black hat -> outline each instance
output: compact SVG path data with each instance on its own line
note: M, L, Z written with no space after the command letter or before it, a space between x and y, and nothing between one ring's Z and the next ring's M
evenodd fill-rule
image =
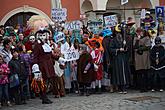
M155 39L155 43L156 45L161 43L161 38L160 37L156 37Z
M41 29L39 30L35 33L35 37L38 33L44 34L42 33L46 33L50 34L50 30L49 32L47 29Z

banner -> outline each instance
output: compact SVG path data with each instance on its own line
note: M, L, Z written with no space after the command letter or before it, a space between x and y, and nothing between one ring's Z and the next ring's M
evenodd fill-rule
M77 20L78 21L74 21L65 23L65 29L71 31L69 30L73 31L71 30L77 30L75 29L80 30L81 30L82 25L83 25L81 21Z
M80 56L78 50L72 49L70 49L64 53L64 57L66 61L71 61L78 60Z
M56 9L52 9L52 18L55 22L56 20L59 21L65 21L67 16L67 9L65 8L60 8L62 9L58 8L54 8Z
M159 17L162 17L164 21L164 13L165 9L164 11L164 6L158 6L156 7L155 8L155 12L157 20Z
M105 27L113 27L117 25L118 23L118 19L116 15L112 15L108 16L104 16Z
M101 21L88 21L88 27L89 31L90 31L94 33L98 33L102 31L103 29L103 22Z
M58 32L58 34L54 36L54 39L56 43L57 43L65 39L65 37L64 33L60 32Z
M129 2L127 1L129 0L121 0L121 5L123 5Z

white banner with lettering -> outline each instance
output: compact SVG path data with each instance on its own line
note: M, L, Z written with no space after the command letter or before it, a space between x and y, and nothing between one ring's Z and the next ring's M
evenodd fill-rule
M64 57L66 61L71 61L78 60L80 56L80 55L78 51L79 50L74 49L70 49L65 52L64 53Z
M52 9L52 19L56 21L56 20L59 21L65 21L67 17L67 9L65 8L56 8Z
M65 29L68 30L72 30L70 31L75 30L77 30L75 29L80 30L82 26L83 25L81 21L77 20L78 21L74 21L65 23Z
M105 26L108 27L112 27L117 25L118 23L118 19L116 15L111 15L109 16L104 16Z

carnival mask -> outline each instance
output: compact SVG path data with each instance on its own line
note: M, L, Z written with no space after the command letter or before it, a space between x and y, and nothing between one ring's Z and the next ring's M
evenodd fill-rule
M33 43L35 42L35 36L30 36L29 39L30 42Z

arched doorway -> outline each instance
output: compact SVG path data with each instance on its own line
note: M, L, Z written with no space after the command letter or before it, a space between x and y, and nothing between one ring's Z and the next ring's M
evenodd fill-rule
M52 21L49 17L49 16L39 9L35 8L36 7L31 7L27 5L22 6L24 7L20 7L12 10L5 15L0 22L1 25L5 25L6 22L13 16L19 13L23 13L21 12L26 13L30 13L28 14L32 13L37 14L43 17L47 20L48 23L51 23Z
M89 11L93 10L93 7L91 1L87 0L85 0L82 4L81 9L81 13L87 13Z
M121 21L128 18L128 17L132 17L136 22L138 24L139 24L140 14L139 16L139 11L141 11L143 9L148 9L152 8L152 5L150 0L129 0L129 1L125 6L125 7L122 5L121 4L121 0L107 0L106 11L108 13L116 13L119 19L119 21ZM136 14L138 11L138 15ZM124 11L125 8L125 12ZM124 16L125 13L125 17Z
M93 6L91 1L89 0L84 0L81 6L81 14L85 14L87 19L85 20L85 24L87 24L87 21L92 20L94 20L96 17L96 15L93 11Z
M22 12L18 13L9 18L5 24L5 26L11 26L16 27L18 25L22 26L26 26L27 21L28 21L31 16L36 15L36 13L28 12Z

